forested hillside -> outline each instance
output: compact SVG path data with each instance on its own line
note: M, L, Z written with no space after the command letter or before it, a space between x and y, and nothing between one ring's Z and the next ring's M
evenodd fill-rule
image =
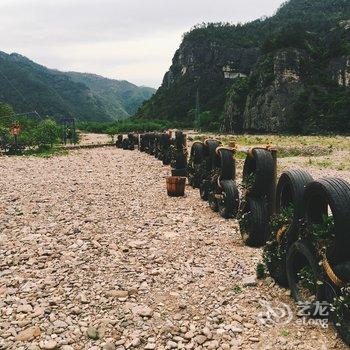
M248 131L271 132L291 131L308 133L313 132L350 130L350 108L349 104L350 62L350 0L291 0L282 5L272 17L257 20L243 25L217 24L205 24L197 26L184 35L183 42L175 54L170 69L165 75L162 85L154 96L139 109L138 116L144 118L174 120L211 129L215 128L227 131Z
M154 90L150 88L138 87L128 82L106 79L102 77L76 73L65 73L47 68L32 61L25 57L18 54L7 54L0 51L0 102L5 102L12 106L16 112L21 113L35 110L43 116L51 116L58 118L63 116L76 118L83 121L112 121L131 116L143 101L151 96ZM93 77L97 83L93 84L88 77Z
M155 93L155 89L141 86L141 87L135 85L127 81L123 80L123 81L105 78L94 74L71 72L66 73L71 77L73 81L81 83L89 87L92 92L102 100L105 107L109 115L117 115L121 117L129 117L135 114L143 101L147 100Z

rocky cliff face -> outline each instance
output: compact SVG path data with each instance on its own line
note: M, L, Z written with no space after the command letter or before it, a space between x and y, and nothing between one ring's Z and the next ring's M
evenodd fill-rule
M184 39L180 47L175 54L170 69L165 75L161 86L153 98L141 108L139 115L148 118L156 118L185 121L189 119L189 112L195 109L198 102L201 111L211 110L220 113L225 102L228 89L236 77L249 75L260 56L260 50L257 46L249 47L243 47L230 40L230 34L213 39L204 36L201 40L197 40L190 35ZM221 27L216 29L220 31Z
M325 113L329 114L329 119L336 118L336 113L346 113L347 109L345 100L349 94L350 80L350 55L344 55L344 49L333 50L333 46L349 42L350 26L340 25L332 30L332 40L325 40L326 46L322 56L313 54L313 51L297 48L287 48L278 50L262 56L249 77L249 90L245 97L244 107L237 105L237 93L229 94L225 105L223 130L230 132L244 131L263 132L283 132L295 129L303 131L303 123L310 123L310 131L323 123L324 127L330 129L334 126L325 117ZM334 107L336 103L344 105L338 112ZM344 128L348 128L349 122L343 117ZM309 121L311 112L313 120Z
M292 102L303 84L302 80L303 72L302 62L307 59L306 54L296 49L288 49L279 51L270 58L273 69L273 78L270 84L261 90L257 87L248 95L243 117L243 130L249 131L279 132L288 129L294 116ZM260 76L258 80L262 80L266 77Z
M223 131L234 132L246 131L263 132L282 132L286 131L303 132L334 131L350 128L350 107L348 102L350 97L350 23L350 2L346 0L313 0L289 0L270 18L257 20L244 25L210 24L199 26L184 35L184 39L180 47L175 53L171 67L164 77L162 85L154 96L142 106L138 112L138 117L166 119L186 122L188 126L198 126L204 129L219 128Z
M339 86L346 87L350 87L350 55L339 57L338 57L331 60L329 66L329 71L331 75L333 80L337 82Z

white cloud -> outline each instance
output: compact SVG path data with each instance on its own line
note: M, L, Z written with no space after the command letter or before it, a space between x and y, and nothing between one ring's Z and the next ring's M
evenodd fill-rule
M119 79L126 79L138 84L159 85L165 72L171 63L171 59L181 40L182 33L188 30L195 24L203 22L228 21L233 23L244 22L266 15L271 15L283 1L279 0L216 0L179 0L175 1L157 0L99 0L15 0L0 0L0 50L20 53L40 63L53 68L91 72Z

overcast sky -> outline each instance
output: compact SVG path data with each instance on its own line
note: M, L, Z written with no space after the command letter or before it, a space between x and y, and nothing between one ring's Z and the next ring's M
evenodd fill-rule
M164 74L169 67L174 53L180 44L183 33L198 23L224 21L235 23L239 22L243 23L267 15L272 15L283 1L278 0L112 0L0 0L0 51L20 53L39 63L52 68L94 73L117 79L125 79L137 84L159 87Z

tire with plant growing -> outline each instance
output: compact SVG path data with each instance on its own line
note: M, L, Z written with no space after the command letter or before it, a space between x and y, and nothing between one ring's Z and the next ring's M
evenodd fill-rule
M286 263L286 268L289 285L293 299L300 305L305 306L308 316L315 317L319 317L322 316L316 312L318 311L317 304L325 301L326 295L323 280L322 270L319 264L319 259L312 243L306 239L295 241L291 246L288 251Z
M327 278L325 283L326 287L326 293L327 299L330 303L331 306L330 311L330 319L340 336L347 345L350 346L350 261L334 266L333 271L339 280L340 284L335 284L331 279Z
M343 179L331 178L325 178L313 182L306 187L304 198L304 206L306 222L305 223L306 233L309 237L318 247L318 251L321 255L325 254L332 266L349 260L350 242L349 228L350 224L350 184Z
M350 343L350 308L349 286L350 276L350 236L349 232L350 222L350 184L342 179L332 178L321 179L310 184L305 191L305 214L306 220L303 234L311 240L316 250L318 259L321 263L327 296L327 300L332 304L330 317L343 340L349 345Z
M301 220L303 216L303 206L302 202L306 185L314 181L310 174L302 170L291 170L282 173L277 185L276 196L276 214L271 218L269 226L269 234L266 245L264 246L263 259L271 277L280 285L284 287L288 287L288 282L286 270L286 258L288 249L297 239Z
M222 198L218 202L218 209L221 216L226 219L232 218L236 217L239 207L239 192L237 186L233 180L220 180L220 184L222 191Z
M252 196L261 198L267 195L269 190L269 186L272 182L274 177L274 161L271 152L267 149L259 148L255 148L248 152L244 165L243 170L243 185L248 193Z
M242 202L239 213L239 222L241 234L244 241L246 245L253 247L259 247L263 246L266 242L267 229L268 225L268 212L266 200L262 198L254 198L247 195Z

